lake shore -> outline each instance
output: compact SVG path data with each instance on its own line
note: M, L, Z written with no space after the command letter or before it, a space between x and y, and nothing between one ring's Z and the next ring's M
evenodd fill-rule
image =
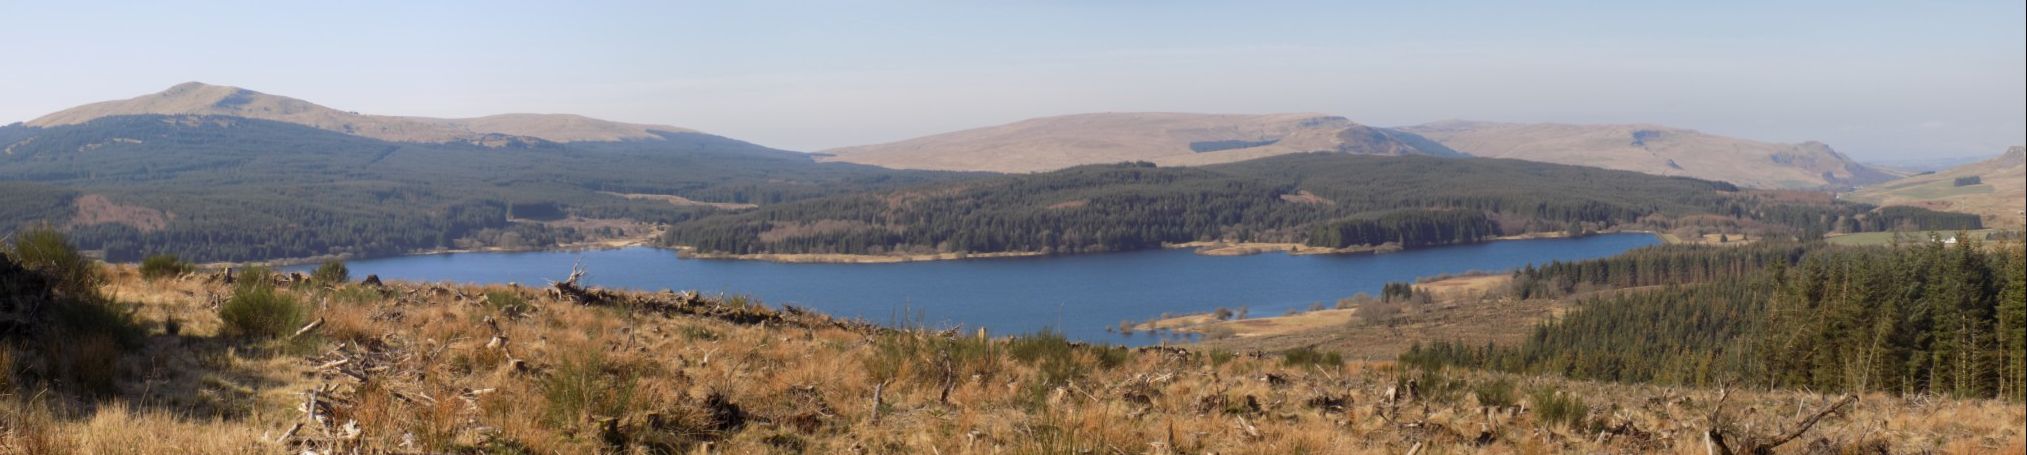
M504 253L560 251L594 251L646 246L652 247L652 241L659 233L635 237L598 239L547 245L501 246L487 246L463 248L430 248L389 255L362 256L344 255L324 255L243 262L212 262L195 264L205 268L223 268L247 265L257 265L269 267L285 267L320 263L331 260L365 260L395 257L471 253ZM137 261L123 264L138 264Z
M1162 248L1179 249L1194 249L1197 254L1208 256L1240 256L1265 253L1284 253L1292 255L1361 254L1375 254L1400 251L1401 247L1391 244L1367 247L1334 248L1311 246L1298 243L1244 242L1206 241L1195 241L1182 243L1164 244Z
M460 248L431 248L384 256L326 255L244 262L218 262L198 264L203 267L219 268L250 264L278 267L314 264L330 260L363 260L389 257L471 253L494 253L603 250L634 247L649 247L672 250L687 259L758 261L784 263L875 264L1050 256L1054 254L1036 251L897 254L779 253L732 254L698 252L694 247L684 245L670 246L656 245L654 241L661 234L657 231L648 235L588 240L551 245L491 246ZM1315 255L1362 255L1395 253L1408 250L1396 244L1335 248L1311 246L1298 243L1258 242L1194 241L1162 244L1162 249L1194 249L1196 254L1207 256L1243 256L1268 253L1281 253L1298 256ZM1570 237L1561 232L1534 232L1491 238L1477 243L1516 240L1561 239ZM1653 235L1667 243L1682 242L1670 235L1640 230L1613 230L1591 234L1638 233Z
M1135 324L1130 327L1134 332L1169 331L1182 333L1209 334L1240 338L1287 335L1323 327L1339 326L1351 323L1359 316L1356 307L1308 310L1290 314L1267 316L1219 318L1215 313L1209 312L1177 315ZM1512 277L1504 273L1479 274L1445 277L1413 284L1418 293L1429 293L1439 300L1453 299L1466 295L1483 295L1508 284Z
M894 263L1047 256L1052 254L1038 251L929 253L925 254L842 254L820 253L761 253L747 254L701 253L688 246L673 247L686 259L746 260L788 263L852 263L859 264ZM1196 254L1208 256L1241 256L1266 253L1284 253L1292 255L1359 254L1376 254L1402 251L1400 247L1392 244L1368 247L1338 248L1315 247L1294 243L1236 242L1198 241L1162 245L1166 249L1195 249Z
M1252 316L1280 315L1320 302L1325 306L1359 293L1377 293L1383 284L1486 270L1509 270L1532 263L1602 257L1657 242L1651 236L1630 236L1503 242L1408 250L1393 254L1332 257L1268 254L1234 257L1204 256L1186 250L1159 249L1099 254L1069 254L972 261L943 259L907 263L892 257L849 259L882 261L871 264L829 263L791 264L780 259L808 260L804 257L738 260L688 260L675 248L645 246L578 252L468 253L352 261L347 264L354 276L376 274L383 279L477 283L536 283L558 279L574 269L587 270L599 285L630 289L692 289L708 293L741 294L873 320L902 321L900 314L923 317L926 324L959 324L1006 333L1031 332L1045 327L1061 330L1072 339L1141 345L1161 342L1146 335L1122 336L1115 331L1121 321L1143 322L1167 312L1178 314L1248 306ZM308 272L307 266L287 270ZM832 262L847 258L823 257Z
M690 259L725 260L744 260L786 263L836 263L859 264L897 263L996 258L1035 257L1047 255L1041 252L946 253L879 255L857 254L785 253L733 254L711 253L698 253L693 247L679 246L674 248L682 258Z

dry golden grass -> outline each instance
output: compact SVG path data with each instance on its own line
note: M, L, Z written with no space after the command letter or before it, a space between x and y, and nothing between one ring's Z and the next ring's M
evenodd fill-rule
M1702 427L1717 391L1595 383L1462 371L1400 371L1392 362L1288 363L1282 357L1164 348L1129 349L1073 345L1047 336L983 339L971 334L887 330L812 314L672 293L599 292L590 306L539 289L397 283L384 287L285 287L324 324L298 340L220 339L209 297L231 291L202 277L144 282L123 269L109 287L141 305L140 316L154 327L145 349L125 355L125 380L113 397L71 398L17 394L0 399L0 453L295 453L299 452L744 453L1400 453L1419 446L1422 453L1703 453ZM1856 452L2021 453L2023 410L2016 403L1868 396L1783 449L1789 452ZM1788 391L1740 391L1726 401L1725 419L1734 430L1769 434L1835 397ZM1536 390L1582 400L1578 426L1553 423L1530 397ZM184 320L181 335L166 335L159 324L170 317ZM1510 396L1479 394L1509 384Z
M1416 343L1462 340L1473 345L1488 343L1509 344L1526 338L1537 323L1558 316L1570 306L1569 300L1518 300L1508 297L1505 289L1512 279L1508 274L1476 274L1441 278L1414 284L1419 298L1411 302L1386 304L1371 300L1347 299L1335 308L1264 317L1220 321L1206 314L1176 316L1134 326L1135 332L1160 331L1200 334L1196 347L1237 351L1276 351L1308 347L1338 352L1349 358L1372 359L1393 359Z

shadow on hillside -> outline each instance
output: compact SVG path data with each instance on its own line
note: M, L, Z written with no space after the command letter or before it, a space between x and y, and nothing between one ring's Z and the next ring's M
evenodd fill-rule
M89 358L107 354L106 350L54 346L72 340L50 340L41 345L7 346L5 354L15 370L6 392L33 405L44 406L57 418L87 420L105 406L120 406L137 413L158 412L191 420L242 419L259 412L285 411L276 409L258 410L261 392L282 386L284 382L268 373L275 362L290 362L294 358L274 347L252 346L247 342L226 338L154 333L146 336L139 346L110 352L117 357L109 371L93 365Z

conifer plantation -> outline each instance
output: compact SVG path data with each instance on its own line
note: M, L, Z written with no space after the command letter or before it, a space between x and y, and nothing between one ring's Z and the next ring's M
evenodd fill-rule
M1969 240L1948 246L1938 241L1903 247L1764 246L1735 248L1653 248L1603 260L1550 266L1518 272L1514 292L1525 295L1567 293L1578 285L1602 288L1662 287L1584 300L1570 316L1541 325L1519 346L1466 346L1447 342L1417 347L1400 357L1403 362L1425 366L1454 365L1605 380L1703 386L1733 385L1863 393L1928 394L2021 401L2027 388L2027 325L2023 325L2023 263L2020 243L1989 245Z

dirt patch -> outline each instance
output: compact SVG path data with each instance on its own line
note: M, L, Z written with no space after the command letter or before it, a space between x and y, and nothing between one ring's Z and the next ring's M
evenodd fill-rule
M143 232L154 232L165 228L168 221L175 219L173 214L142 206L114 202L102 195L88 194L77 197L74 202L76 214L70 222L70 226L87 226L101 224L120 224L132 227Z
M686 207L695 206L708 207L726 210L740 210L757 208L757 204L743 203L709 202L692 200L680 196L651 194L600 192L604 194L612 195L637 200L655 200L667 202L673 205Z
M1318 196L1306 190L1302 190L1292 194L1283 194L1278 197L1282 200L1293 203L1317 205L1333 205L1334 201Z
M1429 293L1437 299L1453 299L1476 295L1484 295L1504 287L1511 282L1511 276L1507 274L1483 274L1452 277L1433 280L1415 285L1415 291L1419 293Z
M1229 330L1231 335L1237 337L1255 337L1285 335L1342 326L1351 322L1356 318L1357 309L1326 309L1281 316L1229 321L1216 326L1221 329Z
M1391 360L1415 344L1454 340L1472 345L1517 343L1530 334L1536 324L1559 316L1575 300L1514 300L1501 291L1511 278L1503 273L1446 278L1415 285L1417 292L1431 296L1427 303L1405 303L1390 323L1364 320L1356 307L1319 310L1279 316L1217 322L1205 315L1186 315L1148 324L1148 330L1158 325L1173 332L1200 334L1205 337L1200 346L1241 351L1270 351L1309 347L1340 352L1352 358ZM1185 321L1211 321L1187 325Z
M995 258L1028 257L1045 255L1040 252L952 253L902 254L846 254L790 253L730 254L708 253L698 253L692 248L682 247L678 249L683 257L694 259L754 260L787 263L891 263Z

